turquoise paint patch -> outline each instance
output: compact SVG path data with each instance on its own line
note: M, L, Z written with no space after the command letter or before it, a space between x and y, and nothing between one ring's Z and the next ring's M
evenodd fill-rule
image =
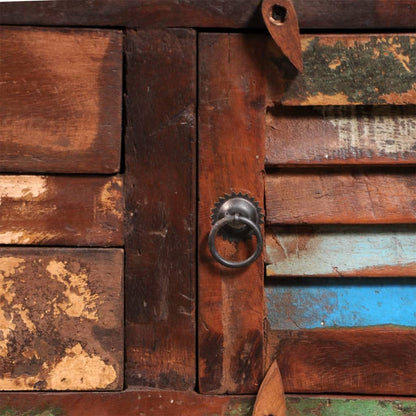
M271 231L278 244L266 245L267 258L270 263L267 267L267 274L279 276L289 275L294 276L320 276L337 273L338 274L354 272L361 270L398 265L404 266L416 263L416 225L403 225L363 226L359 225L329 226L324 225L311 228L306 246L296 250L292 248L299 239L297 233L292 228L272 227Z
M290 330L332 327L356 327L380 325L394 325L416 327L416 280L411 278L369 279L318 279L297 278L275 280L271 283L266 284L265 290L267 302L267 315L271 328L275 330L282 329Z

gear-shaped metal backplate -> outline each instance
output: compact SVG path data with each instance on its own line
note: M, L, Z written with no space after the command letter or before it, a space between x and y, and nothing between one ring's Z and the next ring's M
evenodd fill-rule
M213 207L211 217L213 225L227 215L233 215L237 214L245 217L249 219L259 227L263 222L263 218L264 216L258 202L247 194L232 192L230 195L226 194L217 201L214 208ZM232 242L238 242L250 239L254 233L250 227L237 221L235 223L231 223L224 226L219 230L218 235L222 235L223 239Z

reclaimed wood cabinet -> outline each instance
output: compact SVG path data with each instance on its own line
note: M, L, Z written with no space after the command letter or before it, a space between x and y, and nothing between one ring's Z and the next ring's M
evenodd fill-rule
M172 2L98 1L88 3L75 1L0 4L0 289L0 412L7 414L130 415L250 415L263 376L274 359L278 362L285 390L288 415L403 415L416 413L416 334L415 330L416 276L416 5L412 0L382 1L309 0L294 1L300 24L304 72L298 74L264 30L257 1ZM232 269L217 264L207 247L214 209L220 198L233 194L247 195L259 203L263 216L264 253L249 267ZM232 260L245 259L255 248L256 238L238 243L215 238L219 255Z

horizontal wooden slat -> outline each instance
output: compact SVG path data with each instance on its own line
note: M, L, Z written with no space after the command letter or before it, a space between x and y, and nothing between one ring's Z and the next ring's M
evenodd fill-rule
M78 416L88 410L90 415L111 416L152 416L156 415L171 416L185 415L200 416L252 416L255 397L246 395L234 396L230 395L220 396L212 396L197 394L193 392L183 392L160 390L130 390L120 392L86 393L0 393L0 414L4 413L8 416L20 416L25 412L38 415L56 416L64 414L68 416ZM344 415L387 416L409 416L416 412L416 403L414 399L399 397L391 398L381 397L333 396L313 397L305 395L285 395L287 416L336 416Z
M268 277L277 277L281 276L296 277L304 276L325 277L416 277L416 225L402 225L362 226L348 225L346 226L317 226L273 227L268 230L266 236L266 259L267 267L266 272Z
M123 242L123 209L122 178L118 176L112 177L91 177L7 175L0 177L0 244L73 245L112 246L121 246Z
M416 327L416 316L414 312L416 308L416 279L406 278L365 279L337 278L315 279L299 278L273 281L266 285L265 290L267 302L267 319L272 330L287 330L344 327L359 327L381 325L397 325L411 327Z
M45 29L4 27L0 31L0 172L65 172L112 173L119 171L121 140L122 55L122 35L121 31Z
M365 164L416 164L416 106L410 106L334 106L296 107L292 108L277 106L268 111L266 121L266 166L292 165Z
M17 248L1 247L0 255L0 390L74 390L119 389L123 386L123 294L122 285L124 250L118 249Z
M285 105L346 105L369 104L416 104L416 35L401 35L387 34L371 35L355 34L353 35L304 35L301 40L303 56L304 72L299 74L290 66L270 39L269 42L268 71L269 99L274 102L281 102Z
M376 171L372 170L332 171L299 171L294 172L286 171L280 171L266 176L266 192L267 222L271 224L275 223L284 224L343 224L366 223L370 224L385 223L416 223L416 217L415 202L416 198L416 168L402 170Z
M380 327L377 328L297 330L298 331L268 331L267 362L277 359L286 392L324 393L381 394L416 395L416 329L401 329L393 327Z
M260 9L261 0L140 0L125 0L118 2L111 0L54 0L56 1L21 3L0 3L0 23L7 24L99 26L126 26L186 27L231 28L264 27ZM399 28L413 30L416 13L416 6L413 0L293 0L301 29L395 29Z

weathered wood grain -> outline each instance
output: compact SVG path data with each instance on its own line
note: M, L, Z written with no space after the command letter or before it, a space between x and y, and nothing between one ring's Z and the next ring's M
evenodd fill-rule
M4 27L0 29L0 172L114 173L119 170L121 138L122 53L122 33L118 31L51 29Z
M263 265L262 257L248 267L241 269L228 269L216 263L209 251L207 241L211 226L211 211L219 198L234 191L247 193L262 204L263 198L263 169L264 151L261 139L264 135L264 111L265 85L263 59L263 36L230 34L202 34L199 39L200 102L199 137L199 353L199 389L205 393L248 393L257 391L263 375ZM221 255L235 261L248 257L254 249L251 243L231 243L217 239L216 246Z
M276 361L273 361L264 378L261 385L254 405L253 416L265 416L263 415L283 416L287 416L284 389L284 388L279 370Z
M171 416L187 415L198 416L251 416L253 411L254 396L210 396L197 394L193 392L185 392L153 390L127 390L122 392L88 393L0 393L0 416L21 416L25 411L29 414L55 416L78 416L88 410L90 414L107 416L152 416L156 415ZM376 416L409 416L416 412L416 402L413 398L393 397L362 397L352 396L344 397L336 396L312 397L304 395L286 395L287 416L308 416L312 415L321 416L357 415Z
M361 35L353 35L306 35L301 38L304 73L298 74L287 62L270 39L269 42L267 65L269 90L268 97L271 102L280 102L285 105L346 105L369 104L416 104L416 35Z
M195 190L196 138L196 35L193 30L166 30L128 31L126 41L126 110L127 124L125 144L126 148L126 329L126 379L128 384L178 390L194 389L196 376L195 294L196 220Z
M285 388L285 392L320 393L374 394L395 395L416 395L416 329L402 329L394 327L376 327L374 328L335 329L300 330L292 331L268 331L267 362L277 360Z
M416 276L416 227L412 225L378 225L363 226L357 225L335 226L321 226L272 227L266 232L266 249L265 261L267 265L266 272L268 277L300 277L304 276L313 277L412 277Z
M416 278L384 278L376 279L336 278L315 279L301 278L296 279L281 279L268 283L265 288L267 311L267 319L272 330L288 330L345 327L366 327L380 325L394 325L412 327L416 327Z
M260 11L261 0L169 0L125 0L118 2L111 0L91 0L87 2L80 0L57 0L48 2L14 3L0 3L0 23L5 24L93 26L162 27L265 28ZM416 15L416 6L414 0L293 0L301 29L358 29L377 30L405 29L414 30Z
M344 171L340 170L326 171L280 171L266 176L266 189L267 223L272 224L347 224L416 223L416 168L384 171L380 170L354 170Z
M123 242L123 182L120 176L106 177L3 175L0 179L0 244L37 245L122 246Z
M266 119L266 165L274 167L281 166L315 165L384 164L414 164L416 160L416 106L389 106L346 106L286 107L277 106L269 109Z
M0 390L86 390L121 389L123 385L123 251L119 249L16 248L1 247L0 255Z

